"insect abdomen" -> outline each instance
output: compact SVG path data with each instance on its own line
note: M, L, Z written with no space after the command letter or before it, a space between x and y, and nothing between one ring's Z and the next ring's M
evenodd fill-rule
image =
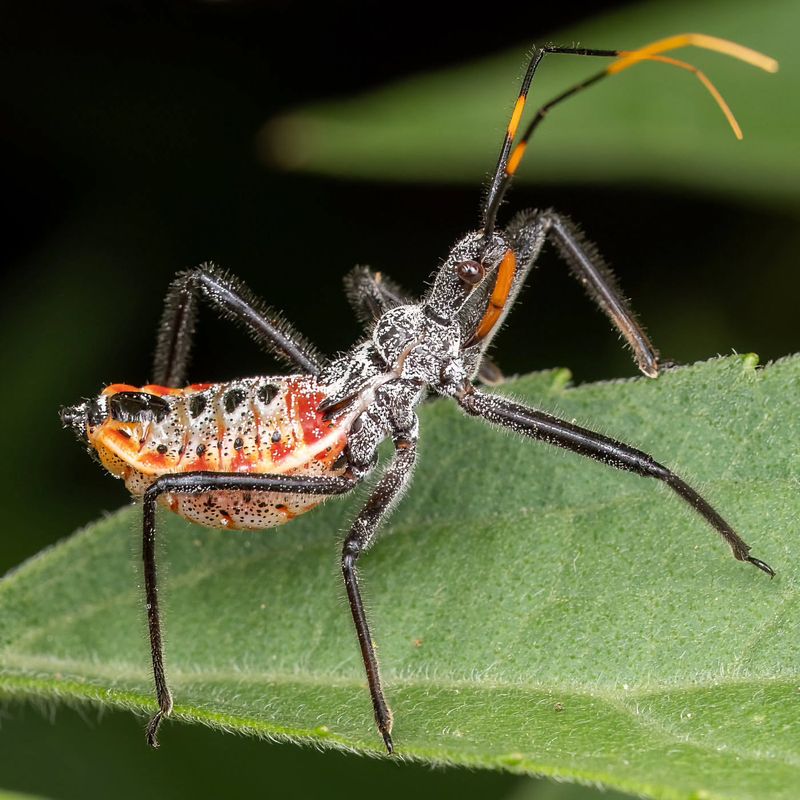
M107 387L101 396L106 398L109 414L102 423L88 431L89 441L108 470L124 480L133 495L141 495L160 475L203 471L208 472L319 475L343 473L345 464L335 464L347 442L347 427L343 420L325 421L317 410L326 395L313 377L250 378L225 384L196 384L183 389L149 386L139 388L118 384ZM319 504L321 497L255 492L209 492L201 494L166 494L161 500L175 512L193 521L212 527L257 529L279 525Z

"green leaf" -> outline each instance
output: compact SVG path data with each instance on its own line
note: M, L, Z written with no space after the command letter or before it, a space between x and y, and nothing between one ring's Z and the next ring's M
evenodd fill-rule
M734 356L669 372L654 382L643 379L567 388L565 370L529 376L503 386L503 391L641 446L698 486L778 573L774 580L735 560L714 533L665 486L509 435L462 416L450 402L436 401L421 408L422 456L415 482L361 568L389 699L395 712L395 741L401 757L524 772L605 785L658 798L794 798L800 781L798 559L798 466L800 357L757 369L755 356ZM177 718L237 731L380 754L360 659L338 575L338 540L365 491L356 500L332 502L276 531L236 535L194 527L165 512L161 520L168 673L175 696ZM37 696L153 710L143 606L137 589L140 512L128 508L97 522L29 562L0 582L0 693L6 696ZM24 518L8 516L7 532L24 536ZM161 744L169 748L170 726L165 726Z
M795 100L800 89L800 52L796 46L800 7L794 0L682 2L666 0L625 7L547 37L547 41L598 48L630 49L675 33L696 31L732 39L767 53L780 60L780 72L773 76L728 57L691 48L674 54L703 68L725 96L744 129L745 141L737 142L712 98L690 73L656 63L642 64L598 85L556 108L536 133L519 176L520 181L550 182L653 181L723 193L781 199L798 198L800 178L796 131L800 125L800 107ZM462 182L479 186L495 163L531 42L524 39L525 25L514 25L520 44L502 55L431 74L425 74L351 99L313 104L268 123L260 137L264 157L288 167L332 175L386 180ZM551 54L537 73L529 105L531 109L602 68L609 61Z

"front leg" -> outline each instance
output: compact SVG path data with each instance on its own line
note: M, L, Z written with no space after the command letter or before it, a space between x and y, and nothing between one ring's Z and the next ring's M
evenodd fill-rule
M583 285L590 298L607 316L631 348L638 367L648 377L657 377L659 370L659 355L633 313L629 303L620 290L615 277L594 246L570 220L549 209L538 217L545 228L547 237L554 242L561 257L567 263L576 279Z
M735 558L754 565L773 577L775 571L763 561L749 555L750 547L715 509L695 490L667 468L657 462L649 455L626 444L499 396L480 393L466 383L456 394L456 398L463 409L468 413L535 439L570 450L618 469L633 472L641 476L655 478L665 483L684 501L697 511L706 521L729 545Z
M198 267L178 274L168 289L159 332L154 363L153 383L176 388L184 383L196 324L198 300L203 299L218 311L220 315L243 326L266 351L308 374L319 374L325 360L279 313L271 309L254 295L244 284L211 264L204 264Z
M359 557L371 544L383 519L408 485L415 465L417 433L416 426L414 431L394 436L395 457L384 473L361 512L357 516L343 545L341 564L344 581L361 651L373 705L375 719L389 755L393 753L392 728L392 715L384 696L375 648L370 632L359 588L356 564Z
M162 632L159 608L155 551L156 529L156 503L159 496L166 493L195 494L219 491L243 491L333 495L348 492L358 483L357 479L332 476L300 476L233 473L196 472L161 476L146 490L143 501L143 552L145 593L154 680L158 705L158 710L147 726L146 738L149 745L154 748L158 747L157 733L162 720L171 713L173 706L172 696L165 676Z

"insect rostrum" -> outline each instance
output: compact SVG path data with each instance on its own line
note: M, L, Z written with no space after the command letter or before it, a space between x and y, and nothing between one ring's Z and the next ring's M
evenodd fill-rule
M141 387L113 383L92 400L61 410L61 419L113 475L122 478L133 495L142 498L145 593L158 709L147 728L147 742L156 747L159 724L173 709L163 658L155 553L158 503L190 520L215 528L260 529L281 525L333 495L346 494L368 476L376 465L379 444L389 438L395 451L347 533L341 552L341 570L367 676L377 726L390 754L393 750L391 712L385 698L372 638L359 589L357 562L374 541L384 518L409 484L414 469L419 431L415 408L431 392L454 400L466 414L627 471L664 482L728 542L735 558L774 575L715 509L676 474L639 449L476 387L474 381L497 377L485 354L546 242L552 242L589 295L627 342L642 373L654 379L659 373L659 357L596 250L567 218L551 210L521 212L503 229L496 224L499 208L533 131L551 107L588 86L642 60L658 60L696 71L690 66L659 54L689 44L716 49L771 71L775 62L743 47L694 33L660 41L631 52L546 47L534 49L502 146L499 160L483 206L481 227L460 239L434 275L428 291L417 302L380 274L359 267L345 279L349 299L368 330L367 338L341 357L327 359L236 279L210 264L178 274L168 292L157 347L152 383ZM226 383L184 385L198 309L201 300L244 327L269 352L294 367L291 375L247 378ZM535 70L547 52L617 58L610 66L541 107L517 141L517 132Z

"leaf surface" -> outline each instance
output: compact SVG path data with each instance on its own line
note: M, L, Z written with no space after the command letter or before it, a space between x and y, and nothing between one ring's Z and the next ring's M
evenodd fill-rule
M727 548L690 509L659 484L499 432L440 400L421 408L422 457L414 482L361 571L402 757L541 774L665 798L794 798L800 781L800 703L798 590L798 469L800 358L789 358L758 370L753 356L734 356L672 371L655 381L641 379L568 388L565 370L532 375L504 385L502 391L640 446L696 484L778 573L774 580L732 559ZM326 505L275 531L232 534L206 530L162 514L162 601L166 607L167 668L176 701L176 717L231 730L381 753L338 569L338 543L358 498ZM148 645L138 583L139 510L127 508L94 524L24 564L0 583L0 694L92 701L152 712ZM10 517L6 530L24 536L24 519ZM169 747L169 724L161 742Z

